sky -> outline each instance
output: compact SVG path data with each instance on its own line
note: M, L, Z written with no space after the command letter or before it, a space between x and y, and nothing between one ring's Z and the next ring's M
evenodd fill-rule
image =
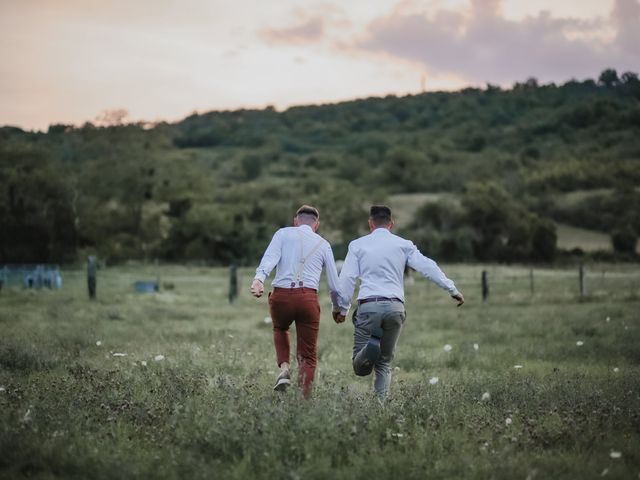
M78 124L95 120L106 110L127 109L130 121L177 121L194 112L273 106L280 111L294 105L325 103L374 96L417 94L422 91L451 90L490 83L508 87L533 76L544 83L597 77L604 68L638 72L640 68L640 0L257 0L0 0L0 124L42 130L55 123Z

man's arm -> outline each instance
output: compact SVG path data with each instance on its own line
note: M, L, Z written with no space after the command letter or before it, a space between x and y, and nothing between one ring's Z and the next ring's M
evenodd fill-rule
M269 245L266 250L258 267L253 281L251 287L251 293L257 298L261 297L264 292L264 281L270 274L273 269L278 263L280 259L282 242L280 229L274 235Z
M340 313L343 322L349 310L351 300L354 291L356 282L360 275L358 259L353 247L353 241L348 248L348 252L339 276L340 292L340 305L341 309Z
M333 319L338 323L343 323L350 306L350 299L342 299L340 292L340 282L332 250L328 243L327 247L324 251L325 256L324 259L325 267L332 305L332 311Z
M458 291L453 281L449 279L439 267L435 261L423 255L413 243L411 243L410 251L408 256L407 263L409 266L417 271L440 287L447 291L451 297L458 301L458 307L464 303L464 298L461 292Z

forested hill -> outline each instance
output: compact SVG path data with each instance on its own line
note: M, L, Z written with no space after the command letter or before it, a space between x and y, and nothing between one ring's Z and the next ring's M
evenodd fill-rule
M279 113L273 109L214 112L193 115L178 123L110 125L105 127L52 125L46 133L27 132L11 127L0 128L0 262L73 261L92 251L113 262L128 259L205 260L215 263L255 263L275 229L289 222L297 205L315 203L322 213L322 231L334 244L337 257L344 255L346 243L365 228L367 202L385 201L390 193L449 192L452 199L425 205L405 229L428 253L452 260L551 261L557 255L553 220L610 233L619 252L633 252L640 225L640 84L637 75L606 70L596 80L541 86L533 79L505 91L495 87L397 97L372 98L330 105L295 107Z

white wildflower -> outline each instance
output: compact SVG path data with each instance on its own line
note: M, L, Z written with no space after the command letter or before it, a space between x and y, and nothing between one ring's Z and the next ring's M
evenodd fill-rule
M618 373L619 372L619 368L618 367L614 367L613 370L614 373Z
M228 338L234 339L233 338L235 337L233 335L229 334L228 333Z
M157 362L163 361L165 358L165 356L160 354L154 357L154 360Z
M7 389L3 386L0 386L0 393L4 393L6 390Z
M479 346L476 342L475 344L474 342L473 347L475 351L479 350Z
M609 470L610 469L606 468L602 471L601 476L605 477L603 476L606 476L608 474Z
M490 400L491 396L489 392L484 392L482 395L481 399L482 401L486 401Z
M99 341L96 341L96 346L101 346L103 342L101 340L97 340Z
M432 377L429 381L430 384L433 385L437 384L439 380L439 378L437 377Z
M609 323L610 322L610 318L608 315L606 318L606 322Z
M584 342L580 340L576 342L576 345L579 346L583 346L584 344Z
M147 362L144 360L143 360L140 362L141 366L147 366Z
M128 355L129 354L125 353L116 352L111 354L113 355L111 356L118 357L124 357Z
M28 423L31 422L32 419L31 414L31 408L28 408L22 419L23 424L24 423Z
M449 344L445 344L443 348L444 351L446 352L450 352L452 350L452 346Z
M271 324L272 322L272 318L269 316L265 316L263 322L266 324Z
M512 368L517 369L521 369L524 367L521 365L514 365L514 367Z
M394 369L394 371L400 371L400 367L398 366L397 365Z
M509 417L508 416L505 420L505 424L508 426L512 424L512 419Z
M618 451L611 450L610 454L610 458L614 459L618 459L622 457L622 453Z

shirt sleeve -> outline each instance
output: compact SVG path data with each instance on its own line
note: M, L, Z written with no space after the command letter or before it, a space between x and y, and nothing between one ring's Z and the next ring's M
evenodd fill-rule
M440 287L445 290L451 295L457 295L459 293L453 281L449 279L439 267L435 261L423 255L418 249L415 244L411 243L410 250L407 261L408 265L420 273L426 278L430 280Z
M266 250L258 267L254 278L259 280L264 283L265 280L270 274L273 269L278 263L281 257L282 237L282 230L278 230L274 235L269 245Z
M333 310L334 312L340 310L339 291L340 285L334 257L331 246L327 243L326 247L324 250L324 262L328 287L330 294Z
M341 314L346 315L348 312L355 287L356 282L360 275L358 258L354 251L353 241L349 246L347 255L344 262L339 278L340 282L340 300Z

